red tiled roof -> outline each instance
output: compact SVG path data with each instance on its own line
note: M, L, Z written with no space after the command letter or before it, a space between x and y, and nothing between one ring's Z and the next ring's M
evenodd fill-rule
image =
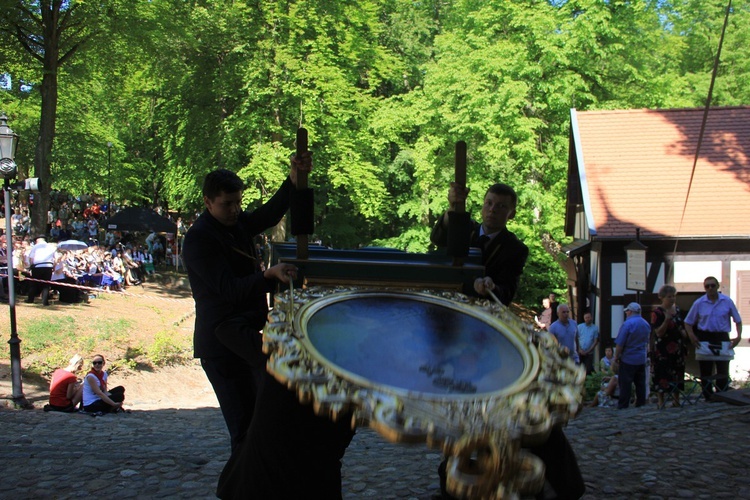
M582 179L584 207L593 223L597 238L633 238L636 227L641 228L641 237L678 237L683 238L750 237L750 107L710 108L684 218L681 223L704 111L700 109L596 111L572 112L574 139L577 145L579 173Z

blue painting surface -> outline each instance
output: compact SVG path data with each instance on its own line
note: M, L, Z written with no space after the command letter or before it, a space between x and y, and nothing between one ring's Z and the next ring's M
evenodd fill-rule
M316 311L307 322L307 335L314 348L327 360L338 367L376 384L382 384L400 389L438 395L449 394L478 394L494 392L512 385L523 374L524 364L522 355L506 337L492 325L461 311L414 299L382 296L358 297L329 304Z

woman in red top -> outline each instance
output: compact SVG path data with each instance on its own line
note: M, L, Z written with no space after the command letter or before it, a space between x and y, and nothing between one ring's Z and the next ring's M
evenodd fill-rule
M44 407L44 411L53 411L72 412L76 410L76 406L81 402L83 387L76 377L75 372L81 369L83 365L83 358L77 354L71 358L67 367L63 369L58 369L54 371L50 385L50 393L49 404Z

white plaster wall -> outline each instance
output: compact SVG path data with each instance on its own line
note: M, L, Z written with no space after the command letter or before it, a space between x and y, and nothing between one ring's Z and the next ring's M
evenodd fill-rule
M735 359L730 364L730 376L735 381L748 381L750 377L749 373L750 369L750 344L747 339L747 335L745 334L743 339L738 347L735 348Z
M750 342L747 341L750 336L750 318L742 318L743 322L743 339L737 348L735 348L735 360L730 363L730 369L732 380L748 380L750 368ZM732 292L730 295L735 304L739 303L736 293L738 289L737 276L737 271L750 271L750 261L732 261L730 264L730 288ZM732 336L736 336L736 328L733 328Z
M732 292L730 296L736 305L738 302L738 298L736 292L738 289L738 282L737 275L739 271L750 271L750 261L732 261L730 264L730 288ZM743 322L750 324L750 318L743 318Z
M611 309L611 337L612 339L616 338L620 328L624 321L624 305L613 305Z
M610 294L612 297L624 295L630 293L634 293L626 289L626 263L613 263L611 269L611 287Z
M705 278L709 276L714 276L718 279L721 279L722 271L722 261L704 261L696 262L697 261L684 262L678 261L674 263L674 277L675 283L702 283Z

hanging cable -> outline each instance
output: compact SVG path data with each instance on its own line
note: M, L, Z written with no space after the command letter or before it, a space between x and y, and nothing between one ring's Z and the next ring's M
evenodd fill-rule
M698 161L705 131L707 120L712 99L712 95L720 61L721 52L729 17L731 10L732 1L729 0L726 10L724 21L717 51L714 62L711 80L703 116L693 163L688 187L677 233L670 270L672 275L674 271L674 257L676 254L683 223Z

